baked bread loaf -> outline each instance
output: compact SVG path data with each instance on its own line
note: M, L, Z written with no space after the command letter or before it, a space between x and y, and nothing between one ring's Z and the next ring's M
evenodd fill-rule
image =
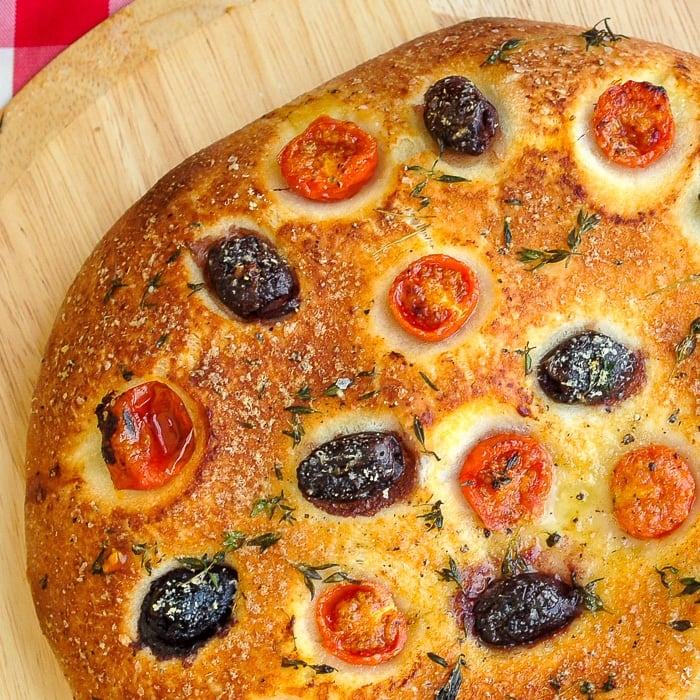
M480 19L424 36L353 70L190 157L155 185L103 238L71 286L50 337L33 404L28 440L26 520L29 577L40 622L78 698L226 698L240 700L306 698L697 698L700 694L700 527L695 496L698 468L700 221L700 61L674 49L623 36L606 20L589 29L508 19Z

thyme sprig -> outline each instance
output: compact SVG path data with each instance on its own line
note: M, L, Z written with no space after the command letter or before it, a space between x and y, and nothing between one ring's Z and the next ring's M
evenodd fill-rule
M562 249L541 249L521 248L517 253L517 257L520 262L527 264L532 264L527 271L534 271L548 264L558 263L568 259L574 253L570 250Z
M592 47L601 46L607 42L612 43L628 38L624 35L620 34L615 34L611 29L609 23L610 18L608 17L599 21L592 27L578 35L586 40L586 52ZM599 28L602 23L603 28Z
M520 454L516 452L508 457L508 459L503 463L495 466L495 468L490 471L489 475L491 479L491 488L495 491L512 482L511 472L519 465L521 459Z
M575 575L572 573L572 584L578 595L580 604L590 612L597 612L606 609L602 599L593 590L597 583L603 579L600 578L592 580L583 585L578 582Z
M545 265L565 261L569 261L572 256L579 255L579 248L582 242L583 234L589 232L599 224L600 216L595 213L586 213L582 207L577 214L576 223L567 236L567 248L551 248L543 249L521 248L516 253L518 261L529 264L528 271L534 271Z
M427 531L436 530L441 531L444 525L444 518L441 508L443 504L442 500L437 500L433 503L419 504L423 507L429 506L429 510L427 512L417 515L418 518L423 520Z
M159 553L159 546L157 542L150 543L145 542L141 543L136 543L131 546L133 554L140 557L140 566L147 572L149 576L152 574L153 566L158 564L163 560L163 556Z
M284 435L291 437L294 447L301 443L305 432L301 416L322 412L310 405L315 400L325 398L337 398L342 401L345 399L345 392L357 383L361 378L371 378L375 376L375 369L367 370L361 371L353 377L341 377L325 387L318 394L314 394L310 386L304 384L294 395L295 403L285 406L284 410L291 414L291 425L289 429L282 431ZM377 389L358 396L358 400L365 400L377 395L381 389Z
M461 576L456 563L452 556L449 556L448 561L448 566L435 571L440 581L455 583L460 589L463 589L463 584Z
M414 434L424 453L433 457L436 461L440 461L440 458L437 453L426 448L424 428L420 419L418 416L414 416L413 423L413 428Z
M114 295L118 289L129 286L120 277L116 277L110 281L110 285L107 290L107 291L103 297L102 302L103 304L107 304Z
M688 332L685 336L675 347L676 362L674 368L674 372L681 363L692 355L696 350L698 338L700 335L700 316L691 322Z
M498 63L510 63L510 58L508 52L512 51L522 43L522 39L513 38L502 43L498 48L494 49L486 59L481 63L481 67Z
M376 259L386 250L395 245L400 244L416 236L421 235L427 231L430 226L428 219L435 218L426 214L420 215L415 211L408 209L402 211L389 209L378 209L374 210L390 218L403 219L408 225L414 228L404 235L385 243L372 253L372 257Z
M262 554L281 539L281 533L275 532L266 532L252 537L241 531L229 531L224 534L221 548L213 554L205 553L199 557L193 556L187 556L175 557L178 562L194 573L195 577L208 578L212 585L217 588L220 582L219 577L214 567L224 562L228 554L245 546L258 547Z
M694 595L700 592L700 580L691 576L685 576L681 574L678 568L670 565L655 569L661 580L662 585L668 590L670 595L679 596L685 596ZM698 597L695 602L700 604L700 597Z
M646 297L649 297L672 290L678 289L686 285L700 281L700 273L693 273L687 277L657 289L649 293Z
M319 566L303 563L293 563L292 566L303 575L305 585L309 591L312 601L315 596L315 582L330 583L335 583L345 581L352 583L359 583L359 580L353 578L340 568L338 564L332 563L324 564ZM336 570L324 577L320 572L329 571L331 568Z
M315 664L309 663L301 659L295 658L283 657L281 661L281 666L284 668L293 668L297 670L301 668L309 668L319 675L332 673L337 671L337 669L327 664Z
M419 200L419 211L428 206L431 202L431 198L425 195L424 190L430 181L451 184L469 182L469 179L461 176L448 174L436 169L441 159L443 150L442 143L440 146L440 153L429 169L419 165L410 165L405 167L407 171L419 173L422 177L420 181L411 191L410 196Z
M287 501L286 496L282 490L279 495L275 496L256 499L253 504L250 515L253 517L263 514L267 515L270 520L274 517L278 510L280 512L279 522L284 522L291 523L296 520L294 513L296 507L290 505Z
M521 553L521 544L518 538L513 538L508 543L501 565L501 574L503 578L510 578L522 573L526 573L532 570L530 566Z
M576 223L569 233L567 239L567 243L572 253L576 253L582 241L582 235L591 231L600 223L601 217L596 213L588 213L581 207L577 215Z

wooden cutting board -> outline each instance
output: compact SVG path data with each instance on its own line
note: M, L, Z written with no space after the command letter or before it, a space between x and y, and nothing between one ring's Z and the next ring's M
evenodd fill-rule
M106 229L139 196L163 174L190 153L338 73L401 42L462 18L503 15L567 22L587 27L610 15L614 31L664 42L700 54L700 29L691 10L699 0L630 0L613 3L595 0L275 0L136 0L62 54L8 104L0 124L0 388L3 403L0 418L0 621L0 695L8 700L68 700L71 696L36 621L24 573L23 500L24 439L33 383L38 372L42 350L60 301L83 260ZM663 4L663 22L659 21L659 5Z

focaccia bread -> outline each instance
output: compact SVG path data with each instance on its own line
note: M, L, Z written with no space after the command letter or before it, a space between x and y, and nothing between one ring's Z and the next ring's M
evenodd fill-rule
M434 698L696 698L700 696L700 531L695 492L699 474L700 310L700 61L691 55L624 36L608 19L589 29L508 19L469 21L408 43L318 88L192 156L157 183L103 238L69 290L50 338L35 395L28 438L26 514L28 573L39 618L78 699L139 698L317 699Z

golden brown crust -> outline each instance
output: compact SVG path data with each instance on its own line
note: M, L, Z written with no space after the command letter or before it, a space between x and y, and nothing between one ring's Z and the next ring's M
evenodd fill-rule
M579 28L514 20L475 20L421 38L348 73L191 157L164 178L113 227L89 258L66 298L50 339L35 396L28 444L26 512L29 578L41 623L78 697L361 698L433 697L450 673L426 654L464 662L461 697L576 698L583 687L609 691L609 697L688 698L700 694L700 608L692 595L672 596L658 571L700 577L697 508L677 533L649 543L626 536L614 523L608 486L610 471L628 443L665 442L685 453L697 478L699 365L693 355L678 366L676 348L698 313L693 285L700 270L698 180L700 165L700 61L688 54L629 38L587 48ZM516 535L540 568L595 584L605 609L581 614L566 630L538 644L515 650L491 650L459 625L454 584L437 575L452 557L465 577L482 567L495 571L515 533L486 533L459 494L455 474L470 444L502 427L525 430L546 444L555 461L555 482L543 518L523 526ZM231 530L252 536L273 531L282 537L270 548L244 547L226 556L241 581L233 624L187 659L160 661L138 643L137 611L148 584L180 558L215 554ZM106 394L155 377L178 390L194 419L198 447L187 469L156 493L115 492L101 460L95 409ZM329 516L302 498L295 481L296 465L314 446L342 432L377 427L399 433L418 460L418 482L406 498L366 519ZM298 565L333 564L354 578L382 579L409 620L409 642L395 660L359 672L321 649L313 630L313 604ZM197 259L199 240L225 235L233 225L254 229L271 240L300 275L300 311L272 324L241 323L209 296ZM275 161L280 148L319 113L352 119L379 138L381 156L376 178L346 204L310 205L284 190ZM523 365L526 354L536 363L563 335L582 328L600 329L629 344L646 360L646 383L634 396L612 407L564 408L547 400ZM482 296L473 319L453 338L431 347L409 339L392 324L385 297L392 278L409 260L429 252L451 252L472 263L481 278ZM679 129L673 148L660 162L639 173L606 164L595 150L587 125L592 107L604 87L631 78L665 85ZM434 81L451 73L469 76L499 111L502 129L488 151L475 160L444 155L439 168L468 180L452 184L428 179L424 209L411 193L439 155L419 116L423 93ZM601 217L570 260L531 271L516 256L518 248L561 249L580 209ZM282 494L293 511L289 520L253 513L254 502ZM290 438L301 388L311 392L300 441ZM502 62L483 64L491 53L509 39L522 40ZM424 514L440 500L444 527L427 530ZM330 675L288 665L288 659L336 667ZM109 574L95 565L114 552L119 565ZM340 379L353 380L339 395L324 391ZM562 536L556 548L543 543L553 530Z

